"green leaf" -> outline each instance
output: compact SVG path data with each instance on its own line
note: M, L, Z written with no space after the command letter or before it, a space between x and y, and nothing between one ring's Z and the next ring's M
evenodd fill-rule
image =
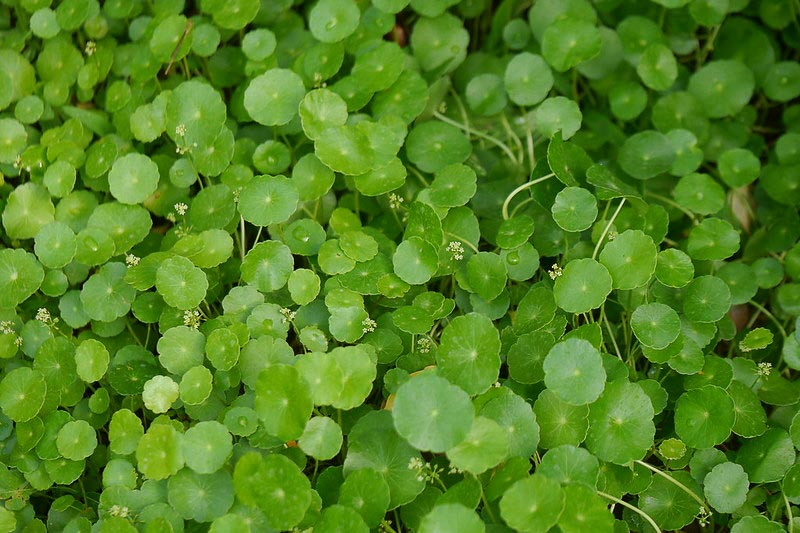
M705 476L703 483L705 496L713 508L722 513L731 513L740 507L745 503L749 486L749 479L741 466L735 463L726 462L717 465Z
M543 363L545 385L562 400L573 405L581 405L593 403L601 394L605 386L606 375L600 354L588 341L576 338L570 338L556 344L550 349Z
M522 52L511 59L507 64L504 75L504 82L506 91L510 99L517 105L528 106L534 105L540 102L546 97L553 85L554 79L551 70L543 58L539 55L527 52Z
M500 512L505 522L515 529L521 531L543 531L549 529L556 524L564 509L567 497L557 481L538 473L516 482L505 492L500 502Z
M224 515L234 503L233 484L230 473L224 470L206 474L200 474L188 469L183 469L175 475L169 478L167 485L167 495L170 506L178 512L183 519L199 522L209 522Z
M272 69L252 79L244 92L244 106L251 118L260 124L268 126L273 126L286 124L294 118L298 111L298 107L305 94L305 88L301 77L287 69Z
M420 454L397 433L393 421L393 414L385 410L370 412L360 418L353 427L348 436L349 440L344 466L345 473L363 468L370 468L382 474L390 489L390 508L408 503L424 490L425 483L417 478L416 472L408 468L409 463L413 458L420 459Z
M471 429L464 440L447 451L447 456L453 466L476 475L482 473L504 461L508 455L509 449L506 432L496 421L479 416L474 419Z
M435 274L438 267L438 254L432 246L421 238L417 237L411 237L402 241L397 248L392 259L395 273L404 281L412 285L419 285L427 282Z
M669 306L659 303L638 305L631 316L631 327L636 337L643 345L656 350L660 350L665 348L679 337L681 330L681 324L677 313Z
M734 423L734 404L723 388L710 385L687 391L678 398L675 407L675 430L679 437L689 446L696 448L708 448L724 442L729 436Z
M760 327L747 332L744 338L740 341L739 346L741 352L746 352L754 350L759 350L765 348L771 344L773 339L773 334L770 330Z
M273 364L260 373L255 388L255 409L266 431L283 441L287 441L299 438L302 434L305 426L311 415L313 404L308 384L294 367L283 364Z
M617 161L625 172L632 177L641 180L648 180L662 173L669 171L675 159L675 150L672 144L666 136L656 131L647 130L634 134L627 138L619 151Z
M205 297L208 286L208 281L205 273L200 269L194 266L191 261L180 256L174 256L164 260L158 268L156 275L156 288L167 304L181 310L196 308Z
M597 217L598 212L596 199L590 192L585 189L578 187L566 187L557 194L551 209L553 218L559 226L566 231L575 232L583 231L589 228Z
M648 488L639 495L638 507L649 515L661 528L670 530L682 528L693 522L698 511L698 502L685 490L669 480L661 476L654 476L652 482ZM696 494L700 492L696 483L686 471L669 471L670 476Z
M752 71L739 61L735 60L718 60L709 62L694 73L689 79L688 90L698 101L709 118L719 118L733 115L741 110L748 102L752 95L755 83Z
M586 258L571 261L564 267L562 275L556 278L553 290L556 304L565 311L573 313L582 313L600 307L611 292L612 284L612 278L606 267L594 260Z
M452 529L467 533L483 533L485 530L485 525L474 511L458 503L438 504L426 515L422 519L417 530L421 533L432 533Z
M240 194L238 206L239 212L246 221L258 226L265 226L285 222L297 209L299 194L293 182L282 176L257 176L248 182Z
M270 527L283 530L290 529L302 520L312 500L312 493L309 481L295 463L283 455L275 454L263 456L255 452L249 452L242 456L236 463L233 474L233 485L237 498L244 504L259 508Z
M653 421L654 411L650 400L639 385L622 380L609 382L600 398L590 406L589 419L589 431L586 437L586 445L589 450L602 460L618 464L626 464L632 460L641 459L652 445L655 429Z
M462 389L451 384L446 380L431 373L426 373L407 381L398 388L392 410L392 417L398 433L417 449L439 453L449 450L466 438L473 422L474 410L467 394Z
M144 202L148 197L156 191L159 180L159 173L158 166L148 157L141 154L134 153L123 156L115 161L108 175L109 186L111 194L120 202L126 204L136 204Z
M557 71L563 72L578 65L583 62L588 60L600 53L602 42L600 31L596 28L592 22L576 18L566 17L547 26L542 38L542 54L549 64Z

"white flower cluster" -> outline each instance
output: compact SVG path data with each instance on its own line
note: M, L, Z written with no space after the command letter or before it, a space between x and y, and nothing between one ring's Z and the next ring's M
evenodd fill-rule
M554 264L548 272L548 274L552 280L554 280L559 277L562 276L563 272L562 268L558 265Z
M115 504L111 506L108 513L115 517L127 518L129 516L130 512L129 508L125 506L120 506Z
M432 346L432 341L427 337L420 337L417 341L417 348L420 353L429 353Z
M184 325L190 327L194 329L198 329L202 321L201 313L196 309L194 310L188 310L184 311Z
M180 202L173 205L174 208L176 212L179 216L184 216L188 210L188 205L182 202Z
M462 260L464 256L465 250L461 242L457 241L451 241L447 247L447 251L451 253L453 257L453 259L457 261Z
M391 209L399 209L402 205L404 201L402 197L395 194L394 192L389 195L389 205Z
M129 267L136 266L140 263L140 258L132 254L126 253L125 258L126 265Z
M772 364L768 362L760 362L757 366L757 375L766 377L770 375L772 367Z
M697 517L698 522L700 526L704 528L709 525L712 514L703 506L701 506L698 512Z
M443 471L441 467L437 465L432 465L428 462L423 462L419 457L412 457L407 466L409 470L415 471L417 480L433 483L439 481L442 471Z
M375 331L377 324L375 321L368 317L362 321L362 332L365 334Z
M52 320L49 310L45 308L39 308L36 314L35 319L46 324Z
M295 318L296 316L296 312L291 310L291 309L285 307L280 310L280 312L284 317L282 321L284 323L288 322L292 322Z
M84 51L87 56L93 56L97 49L96 44L94 41L90 40L86 42L85 46Z
M193 148L197 148L198 144L194 142L190 144L187 143L185 137L187 130L185 124L181 123L176 126L175 132L176 136L183 140L183 144L179 146L176 142L176 151L179 155L183 155L192 151Z
M13 323L10 321L0 321L0 334L14 335L14 341L16 346L18 347L22 345L22 337L18 336L13 328Z

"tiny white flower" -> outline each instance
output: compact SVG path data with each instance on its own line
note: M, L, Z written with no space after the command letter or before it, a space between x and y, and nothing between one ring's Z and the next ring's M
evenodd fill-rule
M185 125L186 124L181 123L176 126L175 132L176 136L182 137L186 135L187 129Z
M93 56L97 49L95 41L90 40L86 42L85 46L84 51L87 56Z
M548 274L552 280L554 280L559 277L562 276L563 272L562 268L558 265L554 264L548 272Z
M759 376L763 376L765 377L770 375L772 367L772 364L768 362L758 362L757 372Z
M182 202L178 203L174 204L174 208L178 215L181 216L185 215L188 209L188 205Z
M284 317L282 320L283 323L290 322L294 320L296 316L296 312L292 311L291 309L283 307L280 311L280 312Z
M420 337L417 341L417 346L420 353L427 353L430 351L432 344L431 340L427 337Z
M451 253L454 260L458 261L463 259L465 250L461 242L457 241L452 241L448 244L447 251Z
M9 334L14 333L13 327L13 323L10 321L0 321L0 334Z
M138 265L140 261L140 258L132 254L127 253L125 256L125 261L128 267L130 267Z
M362 332L365 334L375 331L377 324L375 321L370 318L367 318L362 321Z
M391 193L389 196L389 205L391 209L399 209L405 200L400 196L396 195L395 193Z
M51 318L50 311L45 308L39 308L36 314L35 319L44 323L50 322Z
M194 329L198 329L202 321L201 315L199 311L195 309L196 310L188 310L184 311L184 325L190 327Z

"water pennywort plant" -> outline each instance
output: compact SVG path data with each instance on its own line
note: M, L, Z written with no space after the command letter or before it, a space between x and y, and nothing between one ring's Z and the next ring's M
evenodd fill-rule
M0 531L406 532L561 531L565 533L681 530L790 532L800 527L800 416L800 243L800 4L795 0L152 0L6 0L0 14Z

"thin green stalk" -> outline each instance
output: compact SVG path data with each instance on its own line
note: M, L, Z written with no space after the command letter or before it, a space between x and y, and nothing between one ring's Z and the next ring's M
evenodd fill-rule
M511 149L504 143L498 139L492 136L473 129L450 118L436 111L433 114L434 117L441 121L458 128L475 136L483 139L499 147L513 162L518 164L520 163Z
M704 500L693 491L677 480L665 472L641 460L635 460L634 462L648 469L661 476L672 483L692 497L697 502L711 515L711 512Z
M605 323L607 331L614 347L616 354L621 362L623 359L619 347L617 343L614 335L611 328L608 318L603 309L602 316Z
M788 533L793 533L793 515L790 503L782 486L781 488L781 492L784 502L786 509L788 521Z
M459 241L468 247L476 253L479 253L479 249L469 241L458 235L450 233L445 231L444 233L450 237L451 237Z
M513 130L504 112L500 116L502 124L505 130L508 137L513 141L520 153L520 159L519 157L520 164L524 159L524 150L523 145L520 139Z
M242 261L244 260L246 251L245 252L246 246L245 223L244 218L240 215L240 240L239 244L240 252L240 257Z
M428 182L420 172L415 168L414 167L409 165L406 168L410 169L415 176L420 180L424 187L429 187L430 184Z
M502 213L504 220L509 218L508 210L511 200L519 193L537 184L547 180L556 175L552 173L547 175L530 181L526 183L521 185L512 191L506 198L503 204L502 209Z
M532 173L535 167L535 163L534 142L532 130L530 122L528 118L527 110L522 106L521 111L525 121L526 145L530 168L529 167L529 172Z
M487 499L486 498L484 489L482 484L480 484L481 490L481 500L483 504L484 509L486 509L487 513L494 523L500 523L495 516Z
M705 44L699 55L697 65L698 69L702 63L704 63L708 56L714 49L715 41L721 26L722 25L717 25L713 27L713 28L711 33L707 39Z
M616 503L621 505L638 514L644 518L650 525L654 529L656 533L662 532L656 523L648 514L637 507L631 504L604 492L598 491L597 490L597 494Z
M522 208L529 203L533 202L533 198L531 197L527 198L516 205L514 209L512 210L510 214L510 218L512 218L516 216L517 212Z
M695 215L689 210L685 208L673 200L669 198L659 194L648 191L646 191L645 195L661 201L672 207L681 211L691 219L694 224L698 224Z
M765 307L753 300L750 300L749 303L772 321L778 329L784 339L786 339L787 335L786 331L782 325L774 315L769 311Z
M626 200L623 196L617 208L613 214L611 218L607 223L600 237L597 242L592 255L592 259L595 259L605 238L614 222L616 218L620 212Z
M135 340L140 346L144 346L138 336L133 329L130 323L130 320L126 317L125 321L126 327L127 329Z

